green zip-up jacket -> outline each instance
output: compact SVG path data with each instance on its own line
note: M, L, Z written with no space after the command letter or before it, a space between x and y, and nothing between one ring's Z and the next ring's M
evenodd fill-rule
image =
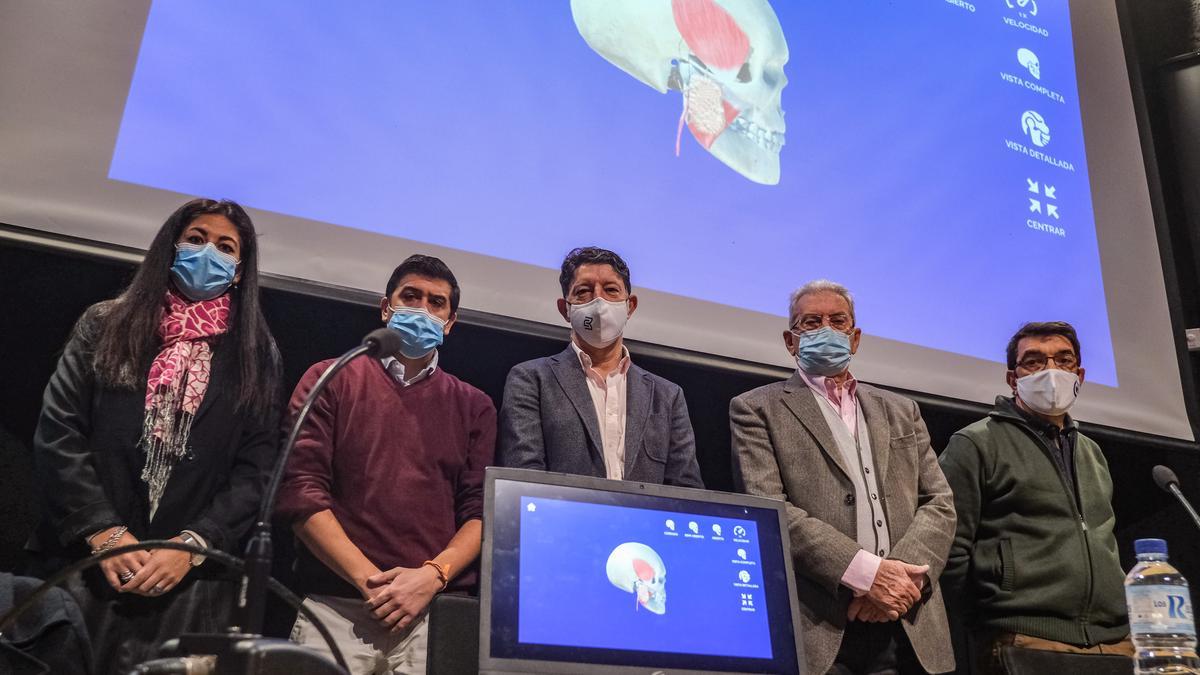
M1016 408L1012 398L999 397L988 417L954 433L939 462L953 491L958 520L955 536L940 583L952 609L959 607L957 620L967 619L969 628L1005 630L1077 645L1089 645L1121 639L1128 634L1122 570L1114 534L1115 517L1111 506L1112 482L1104 456L1095 442L1074 430L1074 459L1077 501L1050 454L1050 447Z

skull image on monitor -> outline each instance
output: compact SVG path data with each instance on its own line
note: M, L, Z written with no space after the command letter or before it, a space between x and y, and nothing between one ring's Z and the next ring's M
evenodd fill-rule
M628 542L619 545L611 552L606 564L606 573L610 582L619 589L635 595L635 609L643 607L656 614L666 614L666 599L665 584L666 568L661 558L651 547L635 542Z
M678 135L685 123L695 139L716 158L745 177L760 184L776 185L780 178L780 153L786 132L780 95L787 82L783 69L789 55L787 43L776 14L767 0L570 0L575 25L588 45L609 62L662 94L672 89L682 93L683 108Z

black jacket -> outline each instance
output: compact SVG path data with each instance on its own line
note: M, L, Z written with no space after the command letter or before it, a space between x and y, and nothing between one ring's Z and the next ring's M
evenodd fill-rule
M85 536L114 525L126 525L138 540L172 538L185 529L197 532L210 546L238 554L238 542L253 522L278 446L277 405L270 415L256 416L236 409L236 358L218 341L214 343L212 372L209 386L194 421L189 441L190 451L174 468L153 520L149 518L148 488L140 478L145 456L139 447L145 404L145 389L114 389L98 382L91 362L98 325L96 306L80 319L47 386L34 441L35 470L44 502L43 519L26 546L43 572L88 554ZM198 576L212 576L216 565L206 564L197 569Z

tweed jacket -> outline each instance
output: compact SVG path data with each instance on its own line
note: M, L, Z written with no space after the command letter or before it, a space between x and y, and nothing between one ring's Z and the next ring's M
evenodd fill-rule
M850 472L814 394L797 372L790 379L761 387L734 398L730 406L735 484L746 493L786 499L791 551L795 565L807 673L824 673L833 665L842 641L852 591L839 582L857 552L855 495ZM888 557L917 565L929 565L929 584L922 601L900 620L923 667L930 672L947 672L954 668L947 617L938 583L956 527L953 497L930 443L929 435L915 401L860 383L857 389L858 406L868 430L881 498L893 546Z

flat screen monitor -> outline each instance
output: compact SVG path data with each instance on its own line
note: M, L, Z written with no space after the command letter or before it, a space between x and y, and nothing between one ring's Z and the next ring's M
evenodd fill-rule
M797 632L797 601L782 501L742 495L525 470L489 468L487 472L481 591L480 671L486 673L798 673L801 661Z

